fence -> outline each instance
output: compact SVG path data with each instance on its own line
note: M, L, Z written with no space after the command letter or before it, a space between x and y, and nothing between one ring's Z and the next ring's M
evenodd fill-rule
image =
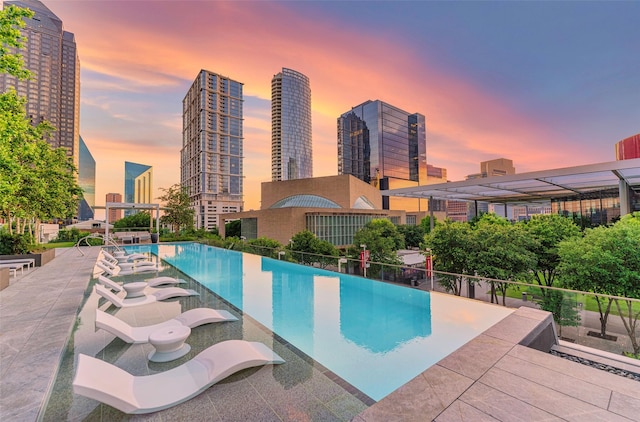
M514 308L525 306L546 310L553 313L559 337L563 340L617 354L638 352L640 339L640 299L585 292L508 280L498 280L413 267L374 262L369 262L366 271L366 278L405 285L412 288L456 295ZM365 277L365 272L358 257L319 255L301 251L269 248L242 242L233 243L229 248L268 257L326 269L332 271Z

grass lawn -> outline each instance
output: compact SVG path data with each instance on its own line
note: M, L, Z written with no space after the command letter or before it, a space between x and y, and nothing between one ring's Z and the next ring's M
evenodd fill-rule
M521 299L523 292L527 292L529 296L528 300L536 300L540 300L542 297L541 289L535 285L529 286L510 286L507 290L507 297ZM594 312L598 312L598 305L595 296L582 294L576 295L570 294L575 297L576 305L581 303L585 310ZM634 313L640 312L640 302L633 302L632 308ZM620 306L623 313L628 311L626 302L620 301ZM611 307L611 314L618 315L618 311L614 302ZM601 303L605 308L608 302L604 297ZM532 298L531 295L535 296L535 299Z
M74 246L76 242L68 242L48 243L39 245L39 247L41 247L44 249L65 248Z

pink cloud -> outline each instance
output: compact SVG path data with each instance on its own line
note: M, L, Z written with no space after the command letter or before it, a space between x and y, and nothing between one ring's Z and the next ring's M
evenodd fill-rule
M605 160L565 148L558 140L560 135L544 128L532 117L511 107L508 101L467 81L452 77L446 68L438 68L437 57L430 57L429 52L411 51L401 37L371 30L368 34L335 24L323 17L296 14L283 3L248 2L53 2L51 8L63 21L67 30L75 33L83 68L111 77L120 82L83 81L83 96L94 102L92 89L108 87L141 95L148 90L175 90L178 104L201 67L244 82L244 95L270 99L270 78L283 67L294 68L310 77L312 92L315 177L337 173L336 117L364 101L380 99L409 112L418 112L426 115L428 161L434 165L447 168L450 179L458 180L478 171L480 161L501 157L511 158L519 171L567 166L563 156L570 155L576 164ZM270 115L248 113L245 107L245 163L245 209L259 208L260 183L270 180ZM116 161L123 162L125 157L141 155L136 142L119 143L95 120L81 129L98 161L99 171L96 199L101 202L106 191L122 191L122 184L110 175ZM157 125L170 132L176 144L173 148L146 149L149 159L141 161L164 169L155 173L157 188L179 182L179 151L182 141L178 115L170 123L147 121L144 125ZM110 106L107 111L117 120L120 111ZM136 120L136 114L128 114L126 118ZM147 138L140 143L146 145L151 141Z

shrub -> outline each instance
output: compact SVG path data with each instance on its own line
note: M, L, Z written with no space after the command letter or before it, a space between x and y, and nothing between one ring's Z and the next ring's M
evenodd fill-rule
M0 232L0 255L11 255L24 254L29 253L29 243L25 235L17 234L10 234L6 232Z

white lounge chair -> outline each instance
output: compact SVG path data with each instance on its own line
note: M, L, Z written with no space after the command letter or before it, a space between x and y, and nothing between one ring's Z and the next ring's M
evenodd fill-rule
M116 265L114 269L103 261L98 261L96 264L97 267L111 276L125 275L129 275L138 273L151 272L156 272L160 269L155 266L142 266L138 267L134 266L131 270L124 270L120 267Z
M146 294L142 296L129 299L123 299L118 296L105 287L100 285L95 286L96 293L118 307L126 308L127 307L138 306L168 299L177 297L181 297L199 295L199 293L193 290L174 287L170 287L162 289Z
M95 327L105 330L126 342L135 344L146 343L149 341L149 335L153 332L166 328L179 326L183 325L192 328L202 325L212 323L230 321L235 321L238 319L227 311L208 308L196 308L182 313L174 318L157 324L138 327L132 327L120 319L112 315L97 309L96 314Z
M185 281L176 279L171 277L156 277L145 281L149 287L160 287L169 286L177 284L186 283ZM104 286L109 288L117 293L123 291L122 283L117 282L108 278L103 275L98 275L98 282Z
M177 278L166 276L159 276L161 277L156 277L144 280L151 286L173 285L176 284L185 284L186 282L185 280Z
M145 260L148 262L148 256L144 254L138 253L131 253L133 254L128 254L124 255L127 261ZM102 250L103 253L105 257L109 260L113 262L119 262L118 258L109 253L108 251Z
M114 365L84 354L79 354L76 373L73 382L74 393L99 401L128 414L144 414L166 409L191 399L219 381L240 370L263 365L284 363L283 359L262 343L239 340L228 340L216 344L206 349L189 361L173 369L164 372L146 376L134 376Z

